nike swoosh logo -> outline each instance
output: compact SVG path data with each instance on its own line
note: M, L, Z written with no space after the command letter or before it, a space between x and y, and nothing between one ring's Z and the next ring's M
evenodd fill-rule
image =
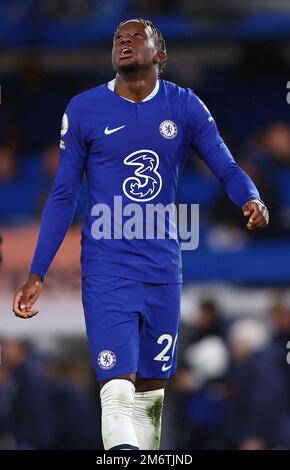
M108 129L108 125L104 131L105 134L108 135L109 135L125 127L125 125L115 128L111 129Z
M168 370L172 367L172 364L168 366L165 364L162 366L162 371L164 371L164 372Z

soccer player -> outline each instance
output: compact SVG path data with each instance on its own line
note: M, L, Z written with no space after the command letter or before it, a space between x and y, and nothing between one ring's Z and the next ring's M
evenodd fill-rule
M148 20L132 19L121 23L113 38L112 61L116 74L115 79L78 95L70 101L63 118L61 134L59 167L52 191L44 208L38 241L28 279L15 295L13 309L17 317L30 318L39 312L32 307L39 296L46 273L72 222L83 174L86 173L89 189L89 205L82 231L82 297L89 345L100 388L102 411L102 434L105 449L155 449L159 447L164 390L168 378L175 372L178 331L180 322L180 304L182 275L180 249L177 239L173 237L126 236L119 227L115 195L124 207L123 219L132 213L132 207L142 210L149 204L166 206L174 203L178 179L191 145L224 186L229 196L243 211L248 220L248 230L267 226L268 213L253 182L238 166L219 134L214 120L207 108L191 89L186 89L158 77L165 67L167 56L165 42L159 30ZM143 227L137 220L138 236ZM111 214L105 216L107 206L111 209ZM104 237L98 236L102 227Z

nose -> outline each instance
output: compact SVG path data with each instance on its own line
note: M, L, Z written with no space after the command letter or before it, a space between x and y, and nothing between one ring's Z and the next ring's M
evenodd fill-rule
M127 36L125 36L121 38L121 44L123 45L129 43L133 42L132 41L131 37Z

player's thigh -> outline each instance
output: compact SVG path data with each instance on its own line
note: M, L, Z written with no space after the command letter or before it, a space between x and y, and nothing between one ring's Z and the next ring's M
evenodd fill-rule
M141 329L139 358L137 376L144 379L154 379L165 380L175 373L176 369L177 347L178 334L180 323L181 284L166 284L162 285L146 284L144 287L144 314Z
M131 375L136 373L139 353L139 315L137 311L137 304L140 298L140 293L138 292L134 281L106 276L87 276L83 278L82 289L82 295L86 326L87 333L92 360L96 370L98 382L103 382L126 375Z

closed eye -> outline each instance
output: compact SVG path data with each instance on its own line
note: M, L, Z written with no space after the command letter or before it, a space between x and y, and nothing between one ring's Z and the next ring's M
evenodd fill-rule
M140 32L136 32L132 35L136 36L140 36L144 38L145 37L144 34L143 34ZM114 38L114 42L115 41L123 37L121 34L117 34Z

